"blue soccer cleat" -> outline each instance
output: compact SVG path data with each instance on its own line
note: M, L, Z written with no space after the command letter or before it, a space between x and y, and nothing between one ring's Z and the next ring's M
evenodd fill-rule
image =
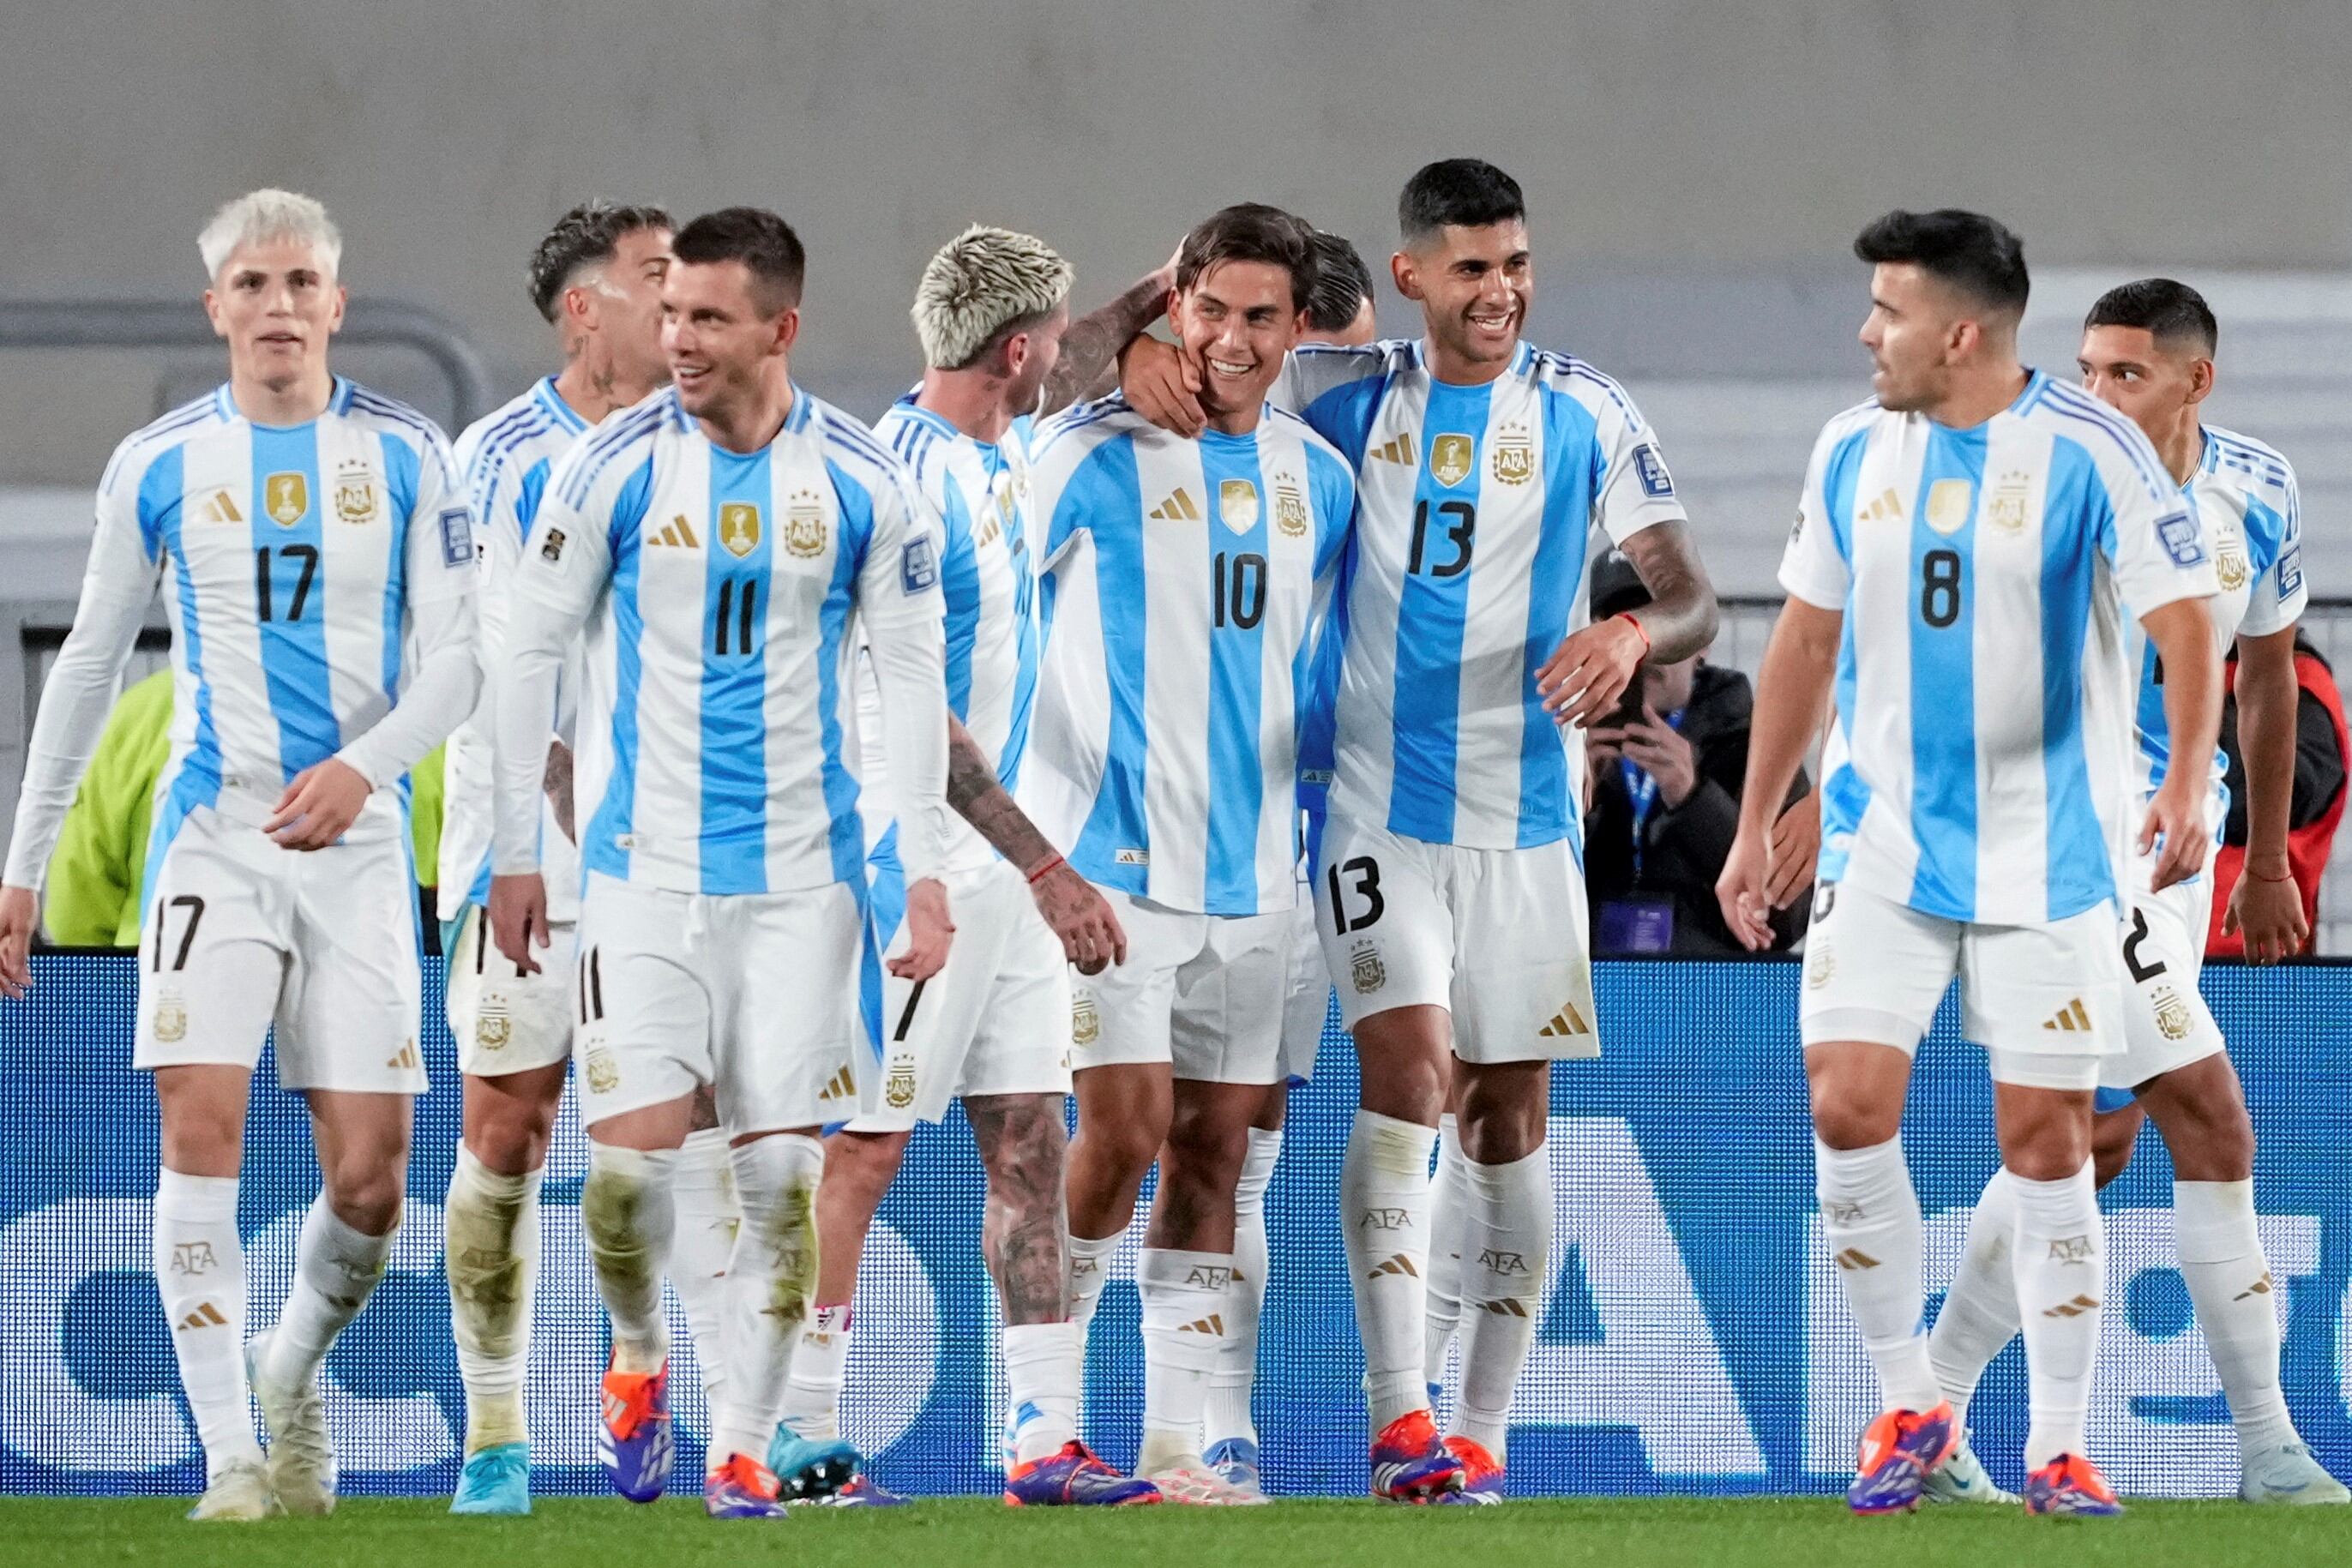
M523 1516L531 1513L530 1485L530 1448L525 1441L489 1446L467 1457L449 1511L453 1514Z
M1462 1463L1442 1443L1429 1411L1423 1409L1408 1412L1385 1427L1370 1447L1370 1462L1371 1496L1387 1500L1412 1503L1427 1503L1439 1494L1459 1490L1463 1481Z
M1003 1500L1010 1507L1129 1506L1161 1503L1160 1490L1148 1479L1126 1476L1099 1460L1081 1441L1072 1440L1054 1455L1014 1467L1008 1476Z
M1505 1465L1479 1442L1462 1436L1449 1436L1443 1439L1445 1449L1461 1466L1463 1482L1459 1490L1439 1494L1433 1500L1441 1504L1478 1506L1500 1504L1506 1498Z
M611 1478L615 1490L632 1502L652 1502L664 1493L674 1458L674 1433L667 1399L667 1363L655 1374L627 1374L608 1370L602 1381L602 1407L596 1438L596 1453Z
M914 1500L892 1492L862 1471L845 1484L827 1496L809 1500L811 1506L843 1508L898 1508L910 1505Z
M1228 1485L1237 1490L1261 1497L1265 1496L1259 1463L1260 1452L1257 1443L1249 1438L1234 1437L1222 1439L1208 1449L1203 1458L1212 1469Z
M1946 1461L1961 1439L1962 1432L1948 1401L1927 1412L1886 1411L1871 1423L1862 1438L1856 1476L1848 1491L1849 1508L1857 1514L1874 1515L1914 1511L1922 1500L1927 1476Z
M779 1424L769 1446L765 1466L777 1479L782 1497L792 1501L822 1501L845 1487L857 1474L861 1458L854 1446L840 1438L813 1439L800 1437L786 1424Z
M751 1456L734 1453L723 1466L707 1475L704 1498L707 1515L714 1519L785 1519L787 1511L780 1497L778 1479Z
M2027 1514L2083 1517L2114 1517L2123 1513L2122 1505L2095 1466L2085 1456L2063 1455L2029 1474L2021 1492Z

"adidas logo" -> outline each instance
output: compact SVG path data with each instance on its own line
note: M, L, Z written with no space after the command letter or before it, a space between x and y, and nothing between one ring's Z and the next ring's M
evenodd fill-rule
M2233 1300L2242 1301L2253 1296L2272 1294L2273 1288L2272 1275L2266 1270L2259 1280L2245 1291L2238 1294Z
M1539 1038L1557 1038L1591 1033L1590 1026L1572 1003L1564 1007L1538 1031Z
M2042 1026L2044 1030L2071 1032L2087 1032L2093 1027L2083 1000L2077 997Z
M180 1321L177 1326L189 1330L227 1326L228 1321L214 1302L207 1301Z
M1151 519L1199 521L1202 515L1187 489L1181 487L1148 513Z
M2099 1309L2102 1303L2096 1299L2079 1294L2072 1300L2044 1311L2042 1315L2049 1318L2071 1319Z
M227 489L216 490L205 503L195 509L196 520L215 523L237 524L246 521Z
M1224 1332L1221 1314L1213 1313L1181 1326L1178 1332L1198 1333L1221 1337Z
M820 1103L854 1097L856 1092L855 1077L848 1064L843 1063L827 1082L818 1095Z
M1836 1254L1834 1260L1842 1270L1855 1271L1877 1268L1881 1265L1879 1260L1858 1249L1850 1248Z
M1402 434L1386 443L1370 450L1370 456L1380 460L1408 466L1417 465L1417 455L1413 435L1409 432Z
M1858 519L1864 522L1876 522L1888 519L1900 519L1905 513L1898 495L1891 486L1857 513Z
M420 1064L415 1040L407 1040L386 1062L387 1069L398 1071L416 1070Z
M1368 1280L1377 1279L1382 1276L1401 1276L1419 1279L1418 1270L1407 1255L1399 1252L1375 1266L1367 1275Z
M1478 1304L1480 1311L1493 1315L1526 1318L1528 1314L1526 1306L1516 1299L1506 1299L1483 1301Z
M698 548L699 542L687 517L682 514L674 515L672 521L649 541L650 546L692 549Z

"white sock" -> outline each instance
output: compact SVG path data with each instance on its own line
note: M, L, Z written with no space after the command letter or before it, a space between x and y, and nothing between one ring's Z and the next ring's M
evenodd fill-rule
M667 1333L660 1300L660 1284L676 1226L673 1190L677 1156L676 1150L639 1151L592 1142L580 1207L600 1294L611 1320L614 1370L647 1374L660 1370L667 1359Z
M688 1321L709 1410L715 1412L723 1402L725 1383L724 1280L739 1229L739 1214L727 1134L722 1128L709 1128L689 1133L679 1151L673 1191L677 1225L667 1265L668 1277Z
M466 1453L469 1456L487 1448L529 1440L523 1394L528 1371L534 1288L540 1251L539 1213L542 1170L510 1176L491 1171L461 1144L457 1150L445 1206L445 1270L450 1296L453 1337L467 1404Z
M208 1479L236 1461L258 1462L262 1455L250 1421L243 1351L247 1312L244 1254L236 1219L238 1178L197 1176L162 1169L153 1207L152 1267L184 1385L206 1458Z
M726 1403L714 1414L708 1461L714 1468L737 1452L764 1462L816 1279L818 1257L813 1204L824 1166L823 1145L814 1137L790 1134L763 1136L731 1151L741 1223L727 1277Z
M1149 1473L1202 1450L1202 1422L1209 1381L1218 1364L1226 1338L1233 1255L1145 1247L1139 1256L1138 1279L1146 1373L1139 1473Z
M1006 1326L1003 1329L1003 1349L1013 1418L1015 1463L1025 1463L1052 1456L1077 1437L1076 1416L1083 1370L1082 1340L1075 1322Z
M1354 1120L1340 1171L1340 1216L1365 1364L1364 1379L1370 1428L1376 1436L1395 1419L1428 1406L1423 1370L1426 1275L1430 1247L1432 1128L1360 1109Z
M284 1310L269 1334L264 1375L277 1387L301 1386L314 1377L340 1332L357 1317L383 1274L397 1230L397 1223L381 1238L363 1235L334 1216L323 1191L307 1212L300 1229L294 1282Z
M1235 1234L1234 1276L1224 1353L1212 1381L1204 1418L1204 1440L1209 1448L1226 1439L1258 1440L1251 1408L1262 1308L1267 1289L1270 1258L1264 1203L1282 1147L1282 1132L1251 1128L1247 1149L1235 1193Z
M2013 1259L2017 1216L2011 1180L2005 1167L1996 1167L1971 1215L1961 1260L1928 1340L1929 1357L1944 1396L1963 1422L1983 1373L2019 1331L2020 1321Z
M1108 1283L1112 1259L1124 1236L1123 1230L1097 1239L1065 1233L1065 1254L1068 1261L1071 1319L1077 1324L1082 1351L1103 1291Z
M2280 1336L2273 1282L2260 1240L2252 1182L2206 1183L2176 1181L2174 1187L2175 1227L2181 1270L2237 1427L2242 1455L2298 1441L2280 1384Z
M2063 1454L2084 1455L2086 1414L2091 1378L2099 1343L2105 1284L2103 1231L2089 1161L2073 1176L2055 1181L2032 1181L2011 1175L2018 1215L2015 1270L2029 1373L2029 1428L2023 1458L2029 1473Z
M1443 1384L1447 1350L1456 1333L1461 1314L1462 1242L1468 1195L1456 1118L1449 1113L1441 1115L1438 1126L1437 1164L1433 1182L1424 1333L1424 1376L1433 1405L1436 1390Z
M1924 1307L1922 1218L1899 1136L1876 1146L1854 1150L1832 1150L1816 1137L1816 1182L1827 1248L1837 1266L1845 1298L1878 1376L1886 1408L1927 1411L1942 1401L1920 1322Z
M1462 1388L1451 1431L1484 1446L1498 1461L1504 1458L1511 1400L1532 1343L1545 1295L1554 1221L1548 1155L1541 1148L1516 1161L1492 1165L1465 1161L1463 1166L1469 1200L1460 1245L1463 1295L1466 1316L1462 1327Z
M816 1307L811 1312L792 1358L779 1418L799 1437L815 1441L839 1437L838 1411L851 1338L852 1305L847 1303Z

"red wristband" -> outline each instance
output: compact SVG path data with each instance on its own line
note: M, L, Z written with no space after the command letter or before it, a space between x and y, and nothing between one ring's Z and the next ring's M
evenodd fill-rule
M1636 615L1630 612L1619 613L1616 618L1623 621L1632 625L1643 643L1643 657L1647 658L1653 646L1651 638L1638 619Z
M1034 870L1026 875L1026 882L1033 886L1044 877L1066 863L1064 856L1056 852Z
M2254 881L2272 883L2291 883L2296 881L2291 869L2285 875L2275 877L2267 876L2254 870L2249 864L2246 868L2245 874Z

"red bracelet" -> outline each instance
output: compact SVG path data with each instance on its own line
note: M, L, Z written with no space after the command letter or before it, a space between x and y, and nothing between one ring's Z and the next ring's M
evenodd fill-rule
M1642 657L1645 659L1649 656L1653 645L1651 638L1635 615L1630 612L1619 613L1616 618L1630 623L1641 637L1644 646Z
M2271 883L2291 883L2296 880L2291 869L2285 875L2278 877L2270 877L2258 873L2248 864L2245 874L2255 881Z
M1056 852L1026 876L1027 883L1033 886L1046 875L1066 863L1064 856Z

